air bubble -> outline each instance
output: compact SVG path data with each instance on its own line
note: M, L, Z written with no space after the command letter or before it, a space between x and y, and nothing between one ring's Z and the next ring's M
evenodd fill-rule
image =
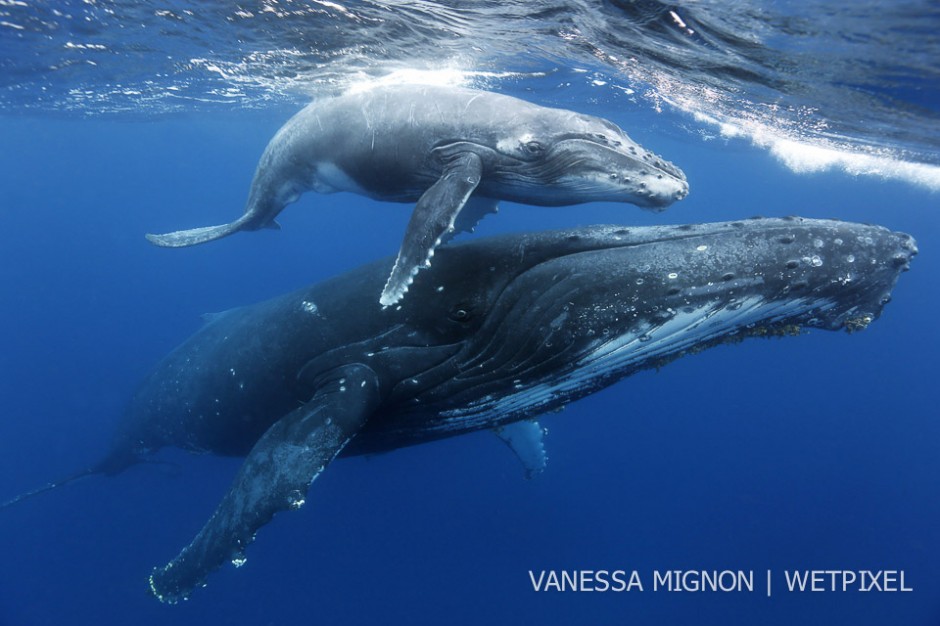
M302 493L298 490L292 490L287 497L288 504L290 508L295 510L301 508L305 503L305 499ZM234 559L233 562L234 565Z
M855 261L855 256L851 254L849 255L847 255L846 260L847 262L852 263Z
M823 261L822 260L819 256L815 255L810 258L810 262L812 266L817 267L819 267L823 265Z

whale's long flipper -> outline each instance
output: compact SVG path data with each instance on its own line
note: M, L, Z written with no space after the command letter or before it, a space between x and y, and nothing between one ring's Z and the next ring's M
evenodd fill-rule
M428 266L435 249L449 233L454 232L456 218L481 180L483 168L481 157L473 152L462 152L450 158L444 169L443 176L421 196L411 216L398 257L380 298L380 304L387 306L397 303L405 294L415 275L422 267Z
M318 379L318 390L310 401L278 420L257 442L247 457L230 489L212 516L190 545L164 567L155 569L150 578L151 591L160 601L173 602L186 597L196 587L202 584L208 574L229 559L237 566L244 562L244 551L259 528L265 524L279 511L298 508L303 504L308 487L363 426L378 404L379 393L377 375L367 366L354 364L336 368Z

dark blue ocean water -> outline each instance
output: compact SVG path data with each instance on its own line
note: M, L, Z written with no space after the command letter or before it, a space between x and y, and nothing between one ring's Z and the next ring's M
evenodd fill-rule
M93 477L2 511L0 515L0 626L120 624L156 625L441 624L793 624L924 625L940 623L940 426L936 401L940 353L940 255L940 208L937 193L909 183L831 171L799 175L744 139L709 139L685 131L698 122L681 112L597 100L588 87L565 90L563 105L613 119L638 141L680 165L690 178L691 195L660 215L613 203L544 209L504 203L498 216L485 219L476 235L600 223L661 224L791 215L873 222L914 235L921 249L881 319L859 334L810 332L793 339L751 340L679 360L658 372L643 372L543 420L550 459L547 472L529 482L504 444L485 432L367 458L339 459L313 486L304 509L279 516L259 533L243 568L223 567L185 604L163 606L146 593L150 569L171 559L201 527L230 483L240 461L162 450L159 464L137 466L115 478ZM397 251L410 208L351 196L308 194L281 215L282 230L244 234L187 250L157 249L142 234L226 221L240 213L254 168L265 143L297 107L277 104L254 111L188 112L140 118L0 114L0 501L86 466L102 456L128 399L153 364L200 326L200 315L265 299ZM785 593L783 570L903 570L910 593ZM545 569L639 570L647 587L642 593L536 593L528 573ZM652 592L652 570L755 570L755 593ZM774 573L774 594L766 597L765 571Z
M494 436L482 433L375 457L338 460L312 488L308 506L263 528L242 569L226 567L184 605L162 606L145 593L150 568L171 558L203 523L232 478L238 461L163 452L176 467L139 466L116 478L92 478L4 511L0 519L0 623L11 626L49 624L573 623L931 624L939 621L940 463L935 385L938 368L937 276L940 242L936 195L902 184L833 174L795 175L755 148L734 142L681 142L655 131L671 118L650 117L651 131L611 114L643 143L681 162L693 184L691 197L658 216L622 204L550 209L511 205L483 223L483 233L606 222L651 223L730 219L757 214L822 216L876 222L916 235L921 251L882 318L862 334L826 333L722 347L636 376L544 420L551 463L542 477L526 482L516 460ZM305 197L282 215L283 230L242 235L190 250L158 250L142 238L144 232L225 219L239 211L257 156L283 118L279 112L133 122L2 118L0 282L3 288L0 447L0 493L9 496L85 466L103 453L124 404L152 364L200 325L199 314L259 300L395 251L408 208L345 195ZM534 593L527 570L578 569L807 569L904 569L912 593L724 594L664 593Z

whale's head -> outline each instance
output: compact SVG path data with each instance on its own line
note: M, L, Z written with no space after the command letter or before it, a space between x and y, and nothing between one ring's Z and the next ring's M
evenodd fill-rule
M485 184L483 192L489 191L488 186L496 187L493 196L530 204L549 205L566 205L595 201L624 202L659 211L688 195L689 187L685 175L679 168L638 144L616 125L604 119L568 111L538 107L534 115L520 116L520 122L507 127L495 143L497 158L489 159L487 176L494 182Z
M445 402L452 406L440 428L474 429L501 419L519 419L561 406L644 368L657 368L674 359L714 345L747 337L798 334L805 328L859 331L879 317L900 273L905 270L917 250L911 237L879 227L825 220L754 219L729 223L647 228L597 227L492 240L486 254L477 255L484 248L455 246L435 258L439 273L454 265L454 276L426 272L415 281L419 291L428 279L448 286L437 298L442 305L453 297L452 325L467 325L467 333L449 362L453 376L421 400Z

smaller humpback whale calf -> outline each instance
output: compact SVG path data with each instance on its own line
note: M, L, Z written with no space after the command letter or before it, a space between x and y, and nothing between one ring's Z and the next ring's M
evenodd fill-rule
M597 227L496 237L443 248L431 269L417 276L410 296L400 306L377 309L372 301L393 263L390 258L266 302L218 314L156 366L134 397L108 457L80 475L118 472L164 446L246 457L230 488L195 539L168 564L153 571L149 585L156 598L171 602L184 598L226 560L240 564L257 531L278 512L301 507L313 480L339 455L375 453L482 429L494 429L534 474L545 464L540 427L531 420L641 371L724 342L750 337L798 334L800 328L860 330L879 317L899 276L917 250L911 237L875 226L793 218L650 228Z
M632 141L623 130L607 120L566 110L543 107L505 95L475 90L412 85L378 87L312 103L289 120L273 137L258 163L243 216L228 224L147 236L150 241L164 247L183 247L214 240L242 230L276 227L275 216L307 190L325 193L348 191L385 201L416 202L398 256L379 300L384 307L401 300L418 270L429 265L436 247L460 230L471 230L486 213L495 212L499 199L541 206L573 205L592 201L625 202L660 210L689 193L684 172Z

